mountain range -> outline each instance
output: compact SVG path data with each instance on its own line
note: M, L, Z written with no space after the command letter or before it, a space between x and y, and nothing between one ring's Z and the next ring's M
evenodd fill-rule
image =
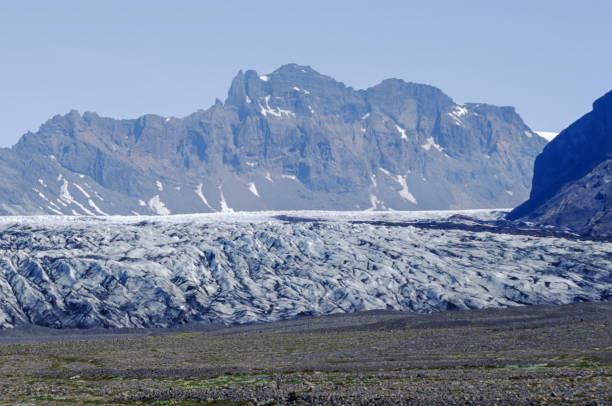
M458 104L436 87L390 79L365 90L355 90L306 66L288 64L265 76L251 70L238 73L231 84L226 100L182 118L147 115L131 120L108 119L91 112L57 115L42 125L38 132L24 134L15 146L0 150L0 215L42 214L85 215L171 214L242 210L318 209L325 210L406 210L514 207L528 198L534 160L547 143L526 125L512 107L500 107L479 103Z

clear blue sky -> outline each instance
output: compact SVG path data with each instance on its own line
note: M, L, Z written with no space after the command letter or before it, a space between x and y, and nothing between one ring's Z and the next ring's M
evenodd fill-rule
M26 130L34 131L51 116L68 112L71 108L119 118L133 118L146 113L180 117L213 104L216 97L224 101L232 78L241 68L267 73L288 62L308 65L355 88L366 88L390 77L435 85L459 103L470 101L514 106L533 130L559 131L589 110L593 100L612 88L612 0L568 1L383 1L315 1L110 1L4 1L0 2L0 146L12 145Z

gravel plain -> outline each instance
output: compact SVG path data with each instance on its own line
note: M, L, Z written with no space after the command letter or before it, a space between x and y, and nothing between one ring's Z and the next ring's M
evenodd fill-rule
M55 330L36 327L0 331L0 404L50 404L232 405L313 404L329 405L354 404L368 405L471 404L570 404L593 405L612 404L612 302L582 303L559 306L532 306L498 309L439 312L426 315L402 312L376 311L318 317L303 317L289 321L232 327L201 325L188 325L173 329Z

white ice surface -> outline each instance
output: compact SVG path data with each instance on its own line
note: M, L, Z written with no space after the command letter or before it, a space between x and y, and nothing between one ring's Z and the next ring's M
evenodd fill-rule
M409 226L395 227L358 223L353 221L379 221L396 222L444 220L456 213L483 219L495 219L504 213L487 210L483 211L407 212L259 212L221 213L156 217L80 217L58 216L0 217L0 298L0 327L33 322L58 327L86 327L105 326L122 327L167 326L190 321L240 323L291 318L304 311L320 314L378 309L391 309L424 312L453 308L478 308L533 304L558 304L581 300L601 300L612 288L610 269L612 243L449 229L426 229ZM315 228L308 222L286 222L277 215L320 219Z

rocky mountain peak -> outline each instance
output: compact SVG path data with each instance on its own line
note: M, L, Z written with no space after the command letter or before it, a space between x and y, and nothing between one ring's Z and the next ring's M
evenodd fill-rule
M295 73L304 75L304 74L308 75L323 76L318 72L308 65L301 65L294 63L289 63L283 65L276 69L273 73L278 74L293 74Z
M484 105L458 105L438 88L392 78L366 90L354 89L305 65L287 64L266 75L252 70L240 71L232 81L225 104L218 100L211 107L180 119L147 114L134 120L116 120L89 113L74 112L52 118L35 133L23 137L14 149L0 153L0 174L8 181L0 187L0 213L111 214L162 214L210 211L294 209L393 210L501 207L513 206L527 196L533 159L546 142L533 134L513 110Z

